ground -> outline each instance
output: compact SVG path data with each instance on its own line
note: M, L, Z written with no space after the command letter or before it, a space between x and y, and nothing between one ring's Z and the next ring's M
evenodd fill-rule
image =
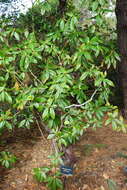
M127 178L124 172L123 173L123 169L127 164L127 134L120 132L113 131L111 127L103 127L96 130L87 130L82 137L73 147L74 154L76 155L77 161L75 165L74 174L73 176L64 178L64 190L127 190ZM46 134L43 136L33 130L34 131L27 131L16 133L14 131L13 135L9 136L6 133L2 138L0 146L0 151L5 149L13 153L17 156L18 160L15 165L12 169L5 169L2 167L0 167L0 190L47 190L44 184L40 184L33 178L32 169L41 166L50 165L50 161L47 157L53 152L52 142L46 139ZM115 187L110 188L113 183Z

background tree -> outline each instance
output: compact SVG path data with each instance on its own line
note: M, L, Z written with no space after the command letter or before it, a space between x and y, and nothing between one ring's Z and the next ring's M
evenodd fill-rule
M117 25L118 43L119 50L121 58L121 60L118 67L119 73L120 84L122 88L121 89L123 97L123 113L124 117L127 118L127 4L126 0L117 0L116 3L116 7Z

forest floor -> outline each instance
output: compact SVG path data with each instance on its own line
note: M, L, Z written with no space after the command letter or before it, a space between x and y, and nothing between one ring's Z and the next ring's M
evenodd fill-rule
M70 177L66 178L64 190L123 190L127 190L127 176L124 174L123 169L127 164L127 135L120 132L113 131L110 127L102 127L104 128L99 128L95 131L90 129L86 131L79 141L73 146L73 150L77 158L77 162L75 166L74 175ZM53 151L52 142L46 139L46 133L43 137L39 135L39 131L36 130L32 131L26 131L17 133L17 132L10 136L6 134L1 137L0 151L5 150L9 151L16 155L18 159L15 165L12 169L5 169L0 165L0 190L47 190L44 184L37 183L33 176L32 172L33 168L50 165L50 161L47 157L52 154ZM113 189L110 189L114 182L118 186Z

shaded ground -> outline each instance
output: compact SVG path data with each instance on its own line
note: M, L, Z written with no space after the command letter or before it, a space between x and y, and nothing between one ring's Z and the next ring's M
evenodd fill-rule
M117 185L117 190L127 190L127 178L123 172L123 167L127 165L127 157L126 159L127 151L127 134L120 133L113 131L109 127L105 127L95 130L97 131L88 130L83 136L76 144L73 148L75 154L78 159L75 168L75 175L65 180L65 190L110 190L108 183L110 179L114 181ZM51 154L53 151L51 142L42 137L37 134L26 134L24 135L20 135L15 138L11 137L7 138L13 140L8 140L6 144L0 145L0 151L5 148L16 155L19 159L14 168L9 170L0 168L0 190L48 190L43 184L39 184L33 179L32 172L32 168L38 167L50 164L50 160L47 159L47 156Z

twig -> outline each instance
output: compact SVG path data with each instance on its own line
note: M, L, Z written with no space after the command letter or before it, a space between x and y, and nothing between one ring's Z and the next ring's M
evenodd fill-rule
M93 98L97 92L99 90L97 89L96 89L90 98L90 99L85 102L81 104L73 104L69 106L66 106L65 109L67 109L73 107L81 107L87 104L93 100Z
M59 152L57 144L55 139L52 139L52 144L56 154L60 153Z
M17 74L16 73L17 76L15 76L17 80L20 84L23 88L24 86L24 85L20 79L19 79Z
M22 111L19 111L17 112L13 115L13 118L21 112Z
M59 151L57 146L56 141L55 139L52 139L52 146L56 153L60 152ZM47 132L49 133L52 132L48 129L47 128L43 122L42 119L38 113L37 113L41 120L41 122ZM37 120L37 122L38 122L38 121ZM40 126L39 125L39 127L40 127Z
M51 131L43 122L43 121L40 115L38 114L40 113L37 113L41 121L41 123L47 133L50 133Z
M56 141L55 139L52 139L52 146L55 151L55 153L58 153L59 152ZM42 120L42 119L38 113L37 113L41 120L41 122L47 132L52 132L49 130L47 130L47 128L44 124ZM38 122L38 127L41 133L42 134L43 134L42 131L40 128L38 121L36 119L37 124ZM43 135L43 136L44 136L45 135Z
M38 120L35 118L38 128L41 134L41 135L46 142L46 138L44 136L39 124Z
M43 84L34 74L29 68L29 71L34 78L41 84Z

